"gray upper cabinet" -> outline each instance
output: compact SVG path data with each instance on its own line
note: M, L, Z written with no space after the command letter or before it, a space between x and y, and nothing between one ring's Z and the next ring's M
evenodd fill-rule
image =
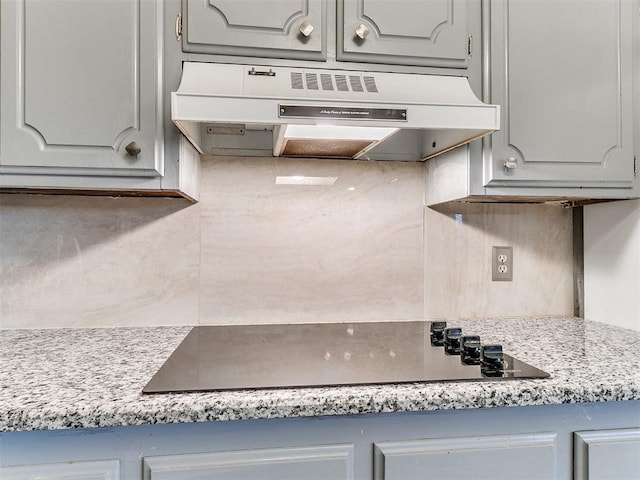
M471 52L468 2L464 0L395 0L391 2L387 0L338 0L337 60L345 61L432 66L441 67L467 68Z
M637 0L592 0L586 3L572 0L488 0L482 3L483 43L482 88L475 92L486 101L501 106L500 130L465 149L458 149L426 162L427 204L431 205L456 200L503 201L558 201L576 203L594 199L625 199L640 195L640 180L634 155L634 141L640 144L640 115L633 110L640 102L638 85L640 76L637 40L640 36Z
M45 1L18 0L0 3L1 45L0 188L133 191L180 191L176 166L169 167L170 176L165 176L163 108L163 8L160 2L141 0L94 0L87 2L56 0Z
M626 0L599 0L586 3L569 0L546 1L491 1L490 30L490 101L502 106L501 130L491 136L492 159L485 165L484 184L491 186L499 185L560 187L631 188L634 181L632 77L632 32L633 2Z
M14 171L60 167L92 175L118 175L157 176L162 174L162 132L156 129L156 103L154 49L140 43L154 40L155 23L140 20L146 17L155 18L156 2L98 0L90 2L78 2L22 0L2 3L2 150L1 165Z
M185 52L198 53L315 60L326 60L326 3L322 0L237 1L232 0L183 0L183 48Z
M338 62L358 62L377 64L467 69L470 55L470 24L480 26L479 8L471 8L467 0L350 0L281 0L274 2L259 0L245 0L241 2L230 0L182 0L182 49L189 54L208 54L232 56L319 61L334 65ZM469 18L474 16L475 24Z

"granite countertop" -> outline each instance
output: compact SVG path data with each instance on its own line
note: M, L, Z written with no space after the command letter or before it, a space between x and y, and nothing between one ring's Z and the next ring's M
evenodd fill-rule
M480 334L485 342L501 342L505 352L550 373L549 379L442 383L419 383L365 386L333 387L142 395L142 388L187 334L191 327L160 327L14 330L0 330L0 431L59 429L164 423L376 413L631 400L640 400L640 333L571 317L455 321L466 332Z

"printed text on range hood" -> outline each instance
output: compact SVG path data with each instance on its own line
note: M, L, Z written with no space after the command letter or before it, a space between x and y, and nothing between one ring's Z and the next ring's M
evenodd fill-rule
M185 62L180 87L172 95L172 120L200 153L231 155L262 155L267 152L276 156L290 156L418 161L427 159L499 129L499 106L484 104L475 96L465 77L273 67Z

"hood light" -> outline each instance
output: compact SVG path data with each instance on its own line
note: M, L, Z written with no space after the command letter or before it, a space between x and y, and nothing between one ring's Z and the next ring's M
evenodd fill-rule
M379 141L396 132L399 128L372 127L346 126L342 125L285 125L283 136L287 139L305 139L309 140L320 139L327 139L340 140L344 139L355 140L374 140Z
M357 158L382 141L397 132L399 128L379 127L367 127L336 125L288 125L278 125L274 130L273 156L331 157Z

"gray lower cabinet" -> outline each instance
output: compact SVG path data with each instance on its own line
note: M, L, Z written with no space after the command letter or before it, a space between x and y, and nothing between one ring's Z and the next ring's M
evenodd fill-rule
M491 0L483 3L483 26L487 27L483 47L485 55L482 98L501 107L501 126L499 131L471 146L468 156L464 149L459 149L450 155L427 162L427 182L431 188L429 204L469 197L593 198L629 198L640 195L640 181L634 154L634 134L639 142L640 119L634 119L634 82L640 78L637 55L640 51L633 41L638 38L638 6L635 0L594 0L587 3L564 0L542 3L536 0Z
M88 2L57 0L17 0L0 3L1 38L0 119L0 188L11 188L161 192L195 196L193 192L181 192L180 167L165 158L163 74L163 6L161 2L142 0L95 0Z
M582 431L574 433L574 480L640 480L640 429L636 428L624 429L601 430L591 431Z
M499 480L526 479L537 480L554 478L556 470L557 434L550 432L512 435L472 436L468 437L375 443L374 480L416 480L426 478L424 473L428 471L429 478L444 479L466 478Z
M353 445L330 445L310 447L266 449L196 454L153 456L143 458L143 480L194 480L206 478L214 478L218 480L263 479L346 480L353 480Z
M49 479L100 480L184 480L217 479L236 480L259 479L393 480L432 479L532 479L539 480L602 479L621 480L638 479L640 435L639 401L601 402L603 403L452 410L427 412L230 421L22 432L0 432L0 477L4 480Z
M120 462L117 460L101 460L97 461L80 461L16 466L0 467L0 479L5 480L116 480L120 480Z
M431 0L427 2L411 0L283 0L276 2L266 2L262 0L247 0L240 2L229 0L182 0L182 42L184 52L193 53L320 61L357 62L466 69L469 65L471 24L480 25L479 9L470 7L469 0Z

